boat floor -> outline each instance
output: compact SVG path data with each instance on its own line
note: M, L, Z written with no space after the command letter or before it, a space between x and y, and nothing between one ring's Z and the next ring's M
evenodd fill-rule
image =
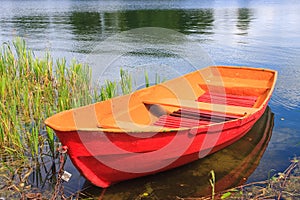
M252 96L241 96L229 94L213 93L208 93L208 92L198 97L196 104L198 104L197 102L208 103L217 103L221 105L231 106L231 108L239 106L238 107L243 113L238 113L234 112L234 113L227 114L223 112L214 112L191 108L181 108L169 114L165 114L159 117L157 121L153 125L166 127L169 128L178 128L182 127L189 128L197 126L206 125L213 123L218 123L231 120L235 120L248 112L253 112L253 107L258 97ZM173 106L178 104L167 103L166 101L161 101L159 102L155 102L155 104L160 104L164 105ZM191 106L190 102L188 105ZM147 102L148 104L151 102Z

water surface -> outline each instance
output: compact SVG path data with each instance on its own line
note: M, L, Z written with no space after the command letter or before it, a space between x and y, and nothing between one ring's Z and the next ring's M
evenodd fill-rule
M300 95L299 91L300 85L300 22L300 3L296 1L263 0L251 1L238 0L226 1L217 0L213 1L202 1L192 0L182 1L176 0L170 1L125 0L99 1L64 0L60 1L40 1L28 0L22 1L14 0L10 1L5 0L1 2L0 23L0 42L10 41L17 36L24 37L30 46L39 56L49 50L55 58L66 57L68 61L74 58L84 62L98 43L117 33L135 28L148 27L160 27L177 31L185 35L189 39L201 45L203 50L208 53L214 64L221 65L237 65L269 68L278 70L279 74L277 85L269 105L275 116L273 134L268 146L257 168L248 179L248 181L255 181L267 178L268 172L272 169L279 171L283 170L289 163L289 159L299 154L300 146L299 120L300 116ZM151 65L160 64L175 65L177 61L167 56L144 56L146 61L151 60Z

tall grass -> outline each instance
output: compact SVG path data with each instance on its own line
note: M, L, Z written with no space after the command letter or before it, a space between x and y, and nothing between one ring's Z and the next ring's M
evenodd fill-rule
M91 84L91 68L87 66L74 61L68 64L64 58L53 61L53 58L48 54L41 58L35 57L33 52L27 48L25 41L21 38L17 38L11 43L3 43L0 49L0 143L0 155L8 154L24 158L30 156L35 158L41 154L47 145L53 154L55 150L56 138L54 133L50 128L46 128L43 122L46 118L56 113L64 110L89 104L98 101L106 100L118 95L118 88L121 88L123 95L132 92L133 80L131 74L121 68L120 73L120 82L107 81L101 86ZM145 71L145 77L146 87L150 86L148 75ZM155 80L160 82L158 75Z
M106 80L104 85L100 87L100 99L97 100L103 101L114 97L117 96L117 82L114 81L114 82L107 80ZM97 90L97 86L95 90L95 94L97 94L98 88Z
M133 78L126 70L120 69L120 82L107 81L101 86L92 84L91 68L89 66L73 61L68 64L64 58L54 61L49 53L42 57L35 57L33 52L28 48L24 40L20 38L17 38L12 42L3 43L0 49L0 159L0 182L4 182L5 187L1 185L0 193L11 186L19 185L14 191L20 192L25 188L24 184L31 173L35 167L35 179L41 179L40 168L45 168L47 174L49 173L44 164L45 156L51 156L54 161L57 154L56 149L58 145L57 139L53 130L45 126L43 122L47 117L64 110L93 103L97 101L102 101L119 95L118 90L120 88L123 94L127 94L133 91ZM146 87L150 86L148 75L145 71L145 77ZM55 167L50 169L55 173ZM155 81L159 81L158 75ZM10 173L9 177L5 174ZM23 178L15 179L22 176Z
M24 40L17 38L11 43L4 43L1 48L0 53L0 116L0 145L2 153L8 153L23 157L28 154L34 157L39 155L44 145L49 145L51 150L54 151L54 134L51 129L45 129L43 122L45 118L53 114L70 108L92 103L94 99L91 90L91 82L90 84L91 71L89 67L78 63L74 61L67 66L66 59L59 59L54 63L49 53L42 58L36 58L31 50L28 49Z
M120 71L120 75L121 79L120 83L123 95L124 94L128 94L132 92L132 86L133 82L131 74L130 74L126 71L121 68Z

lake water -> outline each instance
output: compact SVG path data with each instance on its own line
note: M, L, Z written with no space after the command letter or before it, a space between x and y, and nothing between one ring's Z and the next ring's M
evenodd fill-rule
M80 61L86 61L94 51L96 46L115 34L137 28L148 27L159 27L173 30L185 35L188 40L200 45L203 51L209 55L210 62L217 65L237 65L269 68L278 70L279 74L277 85L269 105L275 116L272 137L257 167L249 177L247 181L255 181L267 178L268 172L272 170L281 171L289 165L289 160L300 153L300 94L299 90L300 86L300 1L263 0L249 1L241 0L223 1L219 0L211 1L185 0L161 1L133 0L91 1L71 0L49 1L12 0L8 1L2 0L0 15L0 42L10 41L17 36L25 38L30 48L34 50L38 56L43 55L48 50L56 58L66 57L68 61L74 58ZM142 61L151 61L151 65L159 64L162 71L164 66L175 65L179 61L170 56L163 56L156 54L148 56L141 52L142 56L136 56L134 60L126 59L132 63L142 65ZM73 193L76 187L82 187L83 183L79 181L77 186L70 187ZM186 68L182 67L179 73L184 73ZM192 56L196 49L189 49ZM167 187L167 191L173 190ZM70 163L67 167L71 167Z

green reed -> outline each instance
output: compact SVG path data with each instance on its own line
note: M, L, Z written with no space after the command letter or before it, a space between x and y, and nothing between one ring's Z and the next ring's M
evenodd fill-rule
M0 132L0 155L12 154L23 158L29 155L34 158L42 155L45 146L48 146L54 156L56 139L53 129L46 128L43 122L46 118L58 112L72 108L81 106L108 99L119 95L118 88L125 94L132 92L133 88L133 79L130 73L122 69L120 71L120 82L106 81L104 85L100 86L91 83L92 78L90 66L78 63L74 60L69 63L64 58L54 61L49 52L40 58L34 56L34 54L27 46L24 40L20 38L16 38L12 43L3 43L0 49ZM146 87L150 86L149 78L147 72L145 72L145 79ZM160 82L160 77L156 76L157 83Z
M149 76L146 70L144 71L145 81L145 86L148 87L150 86Z
M27 48L25 41L17 37L12 43L4 43L1 48L0 53L0 113L1 117L0 122L0 145L2 153L8 152L22 157L29 154L34 157L39 155L42 151L40 147L48 144L54 152L54 148L55 139L53 131L45 128L43 121L48 117L55 113L75 107L92 103L95 99L91 92L91 69L87 66L73 61L68 65L65 59L59 59L54 63L50 55L48 54L41 58L35 57L33 52Z
M61 111L109 99L118 95L131 93L133 89L133 79L130 73L122 69L120 71L120 81L105 81L105 84L100 86L91 82L92 78L90 66L78 63L74 60L69 63L64 58L55 60L55 62L48 52L42 57L35 57L33 52L28 48L24 40L20 38L16 38L13 42L9 42L3 43L0 47L0 133L0 182L5 181L5 187L1 185L0 192L14 185L15 191L20 192L26 188L19 183L25 183L33 168L39 171L39 166L43 166L44 160L44 156L51 156L54 160L57 153L58 142L53 130L45 126L44 121L46 118ZM146 87L150 86L148 74L145 71L145 77ZM13 180L16 172L24 178ZM159 76L156 76L156 83L160 82ZM7 178L8 171L11 176ZM19 184L16 188L15 182ZM28 170L20 170L24 168Z
M114 97L117 96L117 82L115 81L110 81L106 80L105 83L105 85L101 86L100 91L100 96L101 98L99 99L103 101Z
M215 187L216 183L214 170L212 170L210 171L211 179L209 179L210 184L212 189L211 199L214 200L215 198Z
M121 68L120 71L120 75L121 79L120 81L121 89L123 94L128 94L132 92L132 87L133 81L132 77L130 73L126 71Z

